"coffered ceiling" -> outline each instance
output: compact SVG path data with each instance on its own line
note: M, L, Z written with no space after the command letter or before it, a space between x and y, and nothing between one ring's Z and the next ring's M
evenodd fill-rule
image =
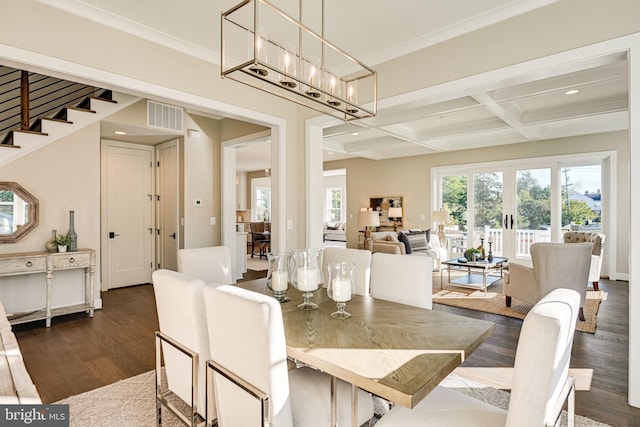
M324 130L325 160L358 157L384 159L603 132L628 128L628 76L626 55L616 54L503 80L438 97L437 101L408 95L409 101L396 102L392 106L380 102L377 117L348 123L333 121ZM397 57L551 4L558 0L410 0L399 2L360 0L325 0L325 37L371 67ZM240 0L191 0L187 3L162 0L39 0L44 3L205 59L212 62L219 62L220 12L233 6ZM303 22L318 31L322 0L303 0ZM299 0L272 0L273 4L298 17ZM254 158L251 168L269 167L269 158L262 164ZM566 94L570 90L579 90L573 94Z

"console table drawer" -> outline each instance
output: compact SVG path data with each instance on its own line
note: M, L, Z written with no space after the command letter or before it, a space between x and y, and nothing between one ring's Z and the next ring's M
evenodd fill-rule
M41 256L37 257L24 257L0 259L0 274L5 275L29 273L30 272L37 273L46 271L46 256Z
M74 252L70 253L58 254L52 257L52 268L54 269L77 268L82 266L87 267L90 265L90 253L80 253Z

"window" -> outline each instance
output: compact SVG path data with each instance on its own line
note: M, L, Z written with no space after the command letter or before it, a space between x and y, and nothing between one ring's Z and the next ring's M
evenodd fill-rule
M568 230L603 231L603 219L608 217L607 207L602 198L610 195L602 179L610 174L608 166L611 153L594 153L582 156L564 156L530 159L519 161L482 163L434 169L434 193L433 206L447 209L450 213L450 220L445 229L445 234L450 238L452 251L461 251L465 248L486 244L491 237L492 250L495 255L524 260L530 259L530 246L535 242L562 242L562 233Z
M255 213L256 217L255 220L258 221L270 222L271 218L271 187L261 187L257 186L255 193Z
M343 190L340 186L339 188L326 188L326 203L325 222L344 222L342 216L343 208Z

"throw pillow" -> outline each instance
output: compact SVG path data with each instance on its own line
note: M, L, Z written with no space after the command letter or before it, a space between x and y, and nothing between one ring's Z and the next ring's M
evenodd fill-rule
M411 254L412 252L411 245L408 238L407 234L403 233L404 232L399 232L398 235L398 240L403 243L404 243L406 252L406 254Z
M428 244L425 233L421 232L416 234L410 234L408 237L411 247L412 252L420 251L424 251L428 249Z
M386 240L392 242L399 242L398 237L398 236L392 233L390 233L389 235L388 233Z
M426 238L428 243L430 243L430 239L431 229L427 229L425 232Z

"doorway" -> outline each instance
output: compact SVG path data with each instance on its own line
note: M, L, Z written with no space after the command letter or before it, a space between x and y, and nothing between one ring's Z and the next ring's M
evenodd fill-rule
M102 216L101 220L102 250L102 284L103 290L150 282L154 264L154 250L153 187L153 168L154 152L153 147L135 144L102 140L101 170L102 168L101 190Z

